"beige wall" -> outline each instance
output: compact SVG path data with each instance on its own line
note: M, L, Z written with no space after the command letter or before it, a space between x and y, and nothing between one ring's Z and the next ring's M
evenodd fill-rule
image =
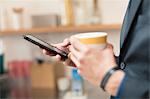
M47 14L51 13L60 14L64 19L65 14L64 11L66 11L62 8L64 8L64 4L63 4L62 0L10 0L12 1L8 0L1 0L0 3L0 7L2 8L6 8L9 15L8 14L8 19L11 20L12 13L11 9L14 7L23 7L24 9L24 27L27 28L31 27L31 21L30 16L37 14Z
M100 0L101 2L99 6L101 7L102 17L102 23L109 23L107 24L112 23L122 23L125 12L128 4L129 0Z
M64 0L0 0L0 4L1 8L7 8L8 12L10 13L9 18L11 18L11 11L10 11L12 7L24 7L25 11L23 11L27 14L24 14L24 20L25 24L24 27L29 28L27 27L31 27L30 16L34 14L42 14L55 13L61 15L62 19L62 24L66 24L65 10ZM102 23L108 24L113 23L121 23L123 19L124 14L129 0L99 0L99 8L100 10ZM90 17L90 15L93 11L91 3L94 0L84 0L85 2L86 8L84 8L85 12L86 12L83 17L86 19L85 22L86 23L88 19L87 17Z

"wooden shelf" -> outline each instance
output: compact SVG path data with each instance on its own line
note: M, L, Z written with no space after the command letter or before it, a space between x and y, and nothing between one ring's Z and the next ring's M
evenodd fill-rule
M77 32L75 33L84 32L88 32L101 31L114 30L118 30L122 27L121 26L120 24L107 24L109 25L105 24L107 25L103 24L105 25L88 25L72 26L67 26L51 27L43 27L39 28L25 29L16 30L10 29L2 31L0 31L0 36L16 35L30 34L39 33L64 33Z

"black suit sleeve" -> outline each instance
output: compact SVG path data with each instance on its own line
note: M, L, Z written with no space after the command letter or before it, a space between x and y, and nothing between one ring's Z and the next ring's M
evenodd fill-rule
M148 94L148 87L149 89L148 85L147 88L141 85L147 85L149 84L145 81L141 81L143 82L139 81L142 79L134 78L130 75L128 74L126 74L125 79L122 86L121 85L122 89L121 93L119 93L119 97L121 97L121 99L149 99ZM146 91L144 90L147 89ZM139 93L140 91L140 95Z
M117 56L115 56L115 59L118 66L119 64L119 57Z

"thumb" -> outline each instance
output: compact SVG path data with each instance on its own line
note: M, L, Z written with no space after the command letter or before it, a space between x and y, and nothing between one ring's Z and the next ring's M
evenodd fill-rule
M61 43L61 46L66 47L71 44L70 43L70 42L68 38L64 39L63 43Z

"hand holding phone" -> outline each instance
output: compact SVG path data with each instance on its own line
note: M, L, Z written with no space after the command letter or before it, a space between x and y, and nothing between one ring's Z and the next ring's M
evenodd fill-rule
M58 55L56 54L60 55L63 60L69 59L68 58L68 53L59 49L56 47L50 44L49 44L46 42L42 40L31 35L24 35L24 37L23 35L24 39L38 46L43 49L44 49L49 52L55 54L53 55Z

